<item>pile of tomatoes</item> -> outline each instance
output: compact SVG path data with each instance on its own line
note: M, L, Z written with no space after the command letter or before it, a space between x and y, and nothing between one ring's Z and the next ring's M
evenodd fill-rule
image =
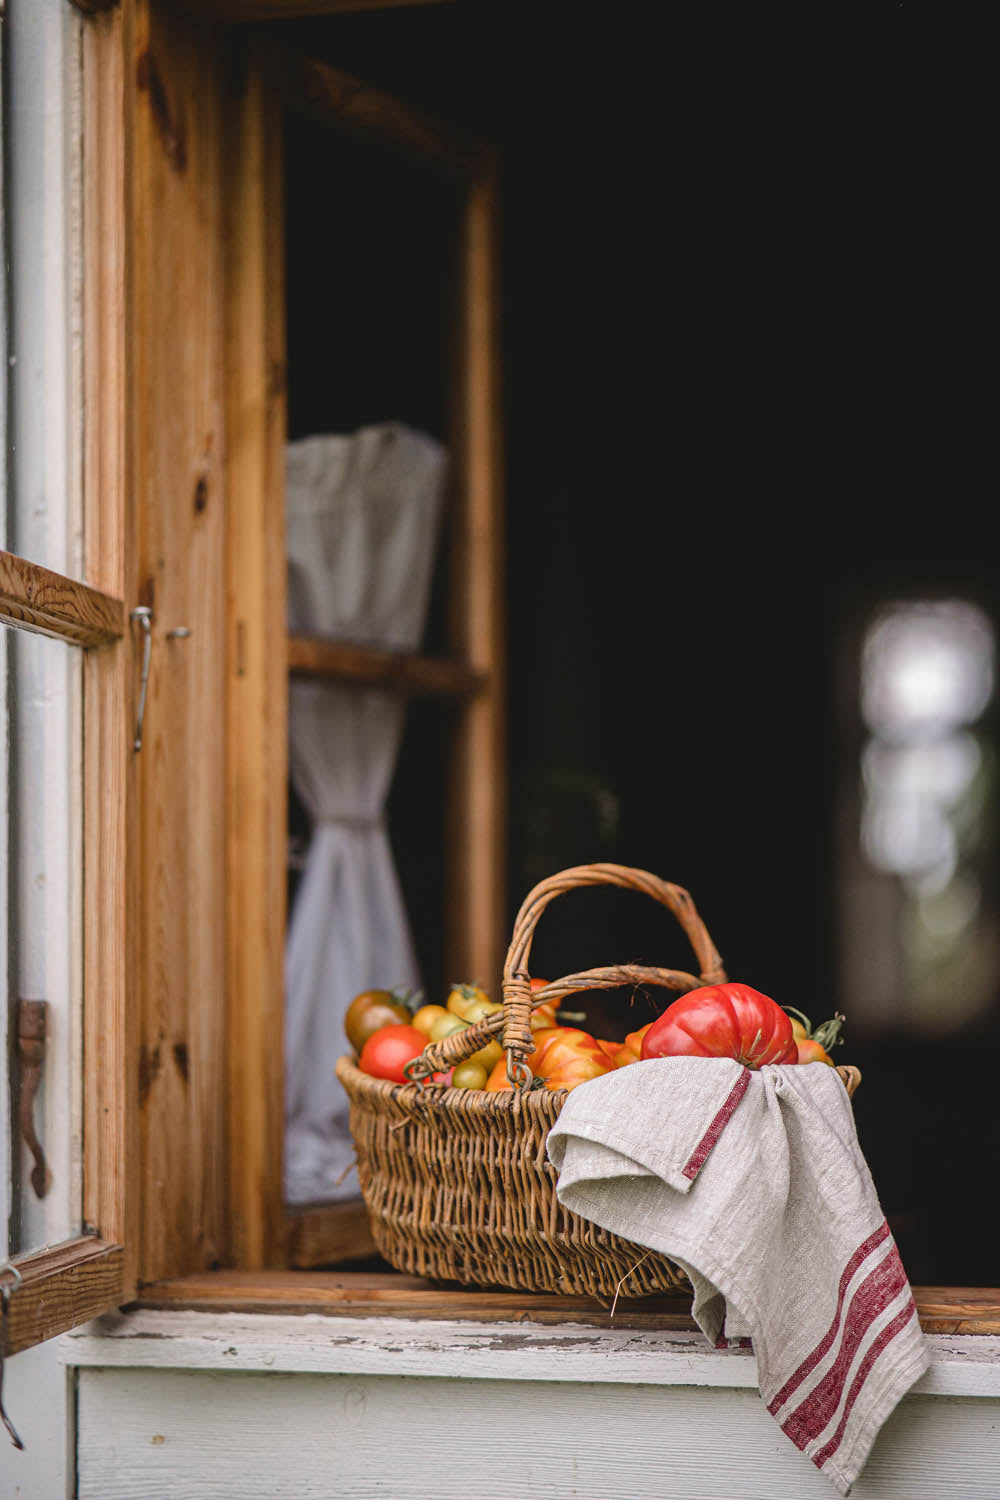
M560 1024L571 1015L558 1016L559 999L537 1005L530 1016L535 1048L525 1061L536 1086L569 1090L588 1080L640 1060L683 1055L732 1057L753 1070L770 1063L820 1062L833 1066L828 1049L838 1043L843 1016L838 1015L815 1029L802 1013L782 1006L744 983L730 982L698 988L674 1001L657 1019L629 1033L622 1042L602 1040L577 1027ZM398 1083L407 1082L405 1067L429 1045L502 1010L478 984L454 984L443 1005L423 1003L422 996L384 990L366 990L354 998L345 1017L345 1029L363 1072ZM508 1090L507 1061L499 1040L491 1040L451 1070L433 1075L434 1081L456 1088L492 1091ZM532 990L544 988L546 980L532 979Z

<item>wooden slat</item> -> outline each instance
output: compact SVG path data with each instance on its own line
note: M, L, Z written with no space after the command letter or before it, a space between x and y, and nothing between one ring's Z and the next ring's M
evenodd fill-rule
M410 653L388 651L366 646L291 635L288 640L288 667L291 672L303 675L324 677L346 682L383 686L408 694L466 698L479 692L487 685L486 675L467 666L461 661L426 657Z
M609 1309L592 1298L444 1287L421 1279L396 1273L291 1271L254 1274L226 1272L143 1286L140 1296L141 1305L163 1307L208 1307L238 1311L322 1312L327 1314L392 1316L553 1323L567 1322L609 1326ZM913 1288L923 1331L931 1333L1000 1334L1000 1289ZM694 1329L689 1297L619 1299L613 1322L615 1327Z
M402 101L315 58L289 52L281 56L282 87L288 105L321 124L364 139L377 141L419 162L460 177L472 177L480 167L481 151L476 143L464 141L439 122L409 107Z
M0 1358L5 1358L76 1326L124 1302L124 1255L121 1247L95 1238L79 1238L15 1261L22 1280L15 1283L9 1274L0 1273L0 1279L10 1290L9 1309L0 1329Z
M358 1260L376 1255L376 1247L371 1235L367 1213L362 1200L311 1205L297 1210L289 1209L287 1215L288 1265L298 1269L309 1269L320 1266L331 1266L347 1260Z
M419 1278L393 1273L281 1271L264 1273L221 1272L143 1286L138 1300L145 1306L176 1306L297 1313L315 1313L459 1319L486 1321L579 1322L608 1326L610 1310L594 1299L498 1290L470 1290L444 1287ZM613 1326L636 1327L691 1328L690 1298L619 1299Z
M227 157L226 253L227 547L227 718L226 853L228 988L228 1093L230 1252L233 1264L248 1268L282 1263L284 1229L282 1193L283 1088L283 965L286 895L287 741L287 677L282 646L286 627L284 493L285 401L281 118L258 53L252 51L239 103L233 102Z
M123 1297L135 1291L138 1248L138 1025L136 967L137 810L135 760L130 748L138 664L128 640L115 649L87 653L84 665L85 744L84 749L84 1217L104 1238L123 1245ZM84 539L87 576L105 592L135 599L135 533L131 514L132 434L128 416L132 381L127 237L126 150L132 134L131 93L124 82L132 59L132 0L110 14L96 17L83 30L84 144L84 377L86 418L84 436Z
M224 59L215 50L215 34L196 17L160 0L137 0L134 46L126 77L134 95L134 124L128 159L131 170L133 307L134 502L137 528L138 602L153 607L153 648L142 752L136 757L141 815L139 891L140 1118L143 1191L141 1263L146 1275L180 1274L222 1262L228 1253L226 1143L226 751L225 485L224 480L222 209L224 170L221 141ZM172 628L187 628L187 638L170 638Z
M454 443L458 476L451 558L452 650L489 681L489 689L467 703L455 732L448 820L448 885L446 937L446 972L478 979L488 986L498 984L506 942L505 822L506 818L505 716L502 665L505 657L503 595L503 531L498 326L499 317L497 194L495 171L491 171L472 184L465 211L462 336L458 373Z
M924 1332L940 1334L989 1334L1000 1335L1000 1288L924 1287L915 1287L913 1291Z
M0 550L0 621L81 646L97 646L113 642L125 633L125 609L121 600L6 551Z

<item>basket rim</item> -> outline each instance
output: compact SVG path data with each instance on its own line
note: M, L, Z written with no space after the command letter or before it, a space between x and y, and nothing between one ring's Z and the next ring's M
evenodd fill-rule
M435 1082L398 1084L364 1073L351 1055L345 1054L337 1061L335 1073L347 1092L396 1103L404 1113L429 1113L427 1106L433 1103L434 1112L467 1114L474 1116L496 1118L520 1114L526 1110L553 1124L570 1092L565 1089L499 1090L493 1091L455 1088ZM858 1067L848 1064L835 1064L834 1068L843 1082L849 1098L853 1098L862 1076Z
M344 1054L338 1060L334 1072L349 1094L398 1103L404 1113L428 1113L426 1106L433 1103L433 1112L450 1112L495 1118L521 1114L526 1110L553 1123L569 1093L567 1089L495 1090L456 1088L437 1083L414 1083L398 1084L363 1072L352 1055Z

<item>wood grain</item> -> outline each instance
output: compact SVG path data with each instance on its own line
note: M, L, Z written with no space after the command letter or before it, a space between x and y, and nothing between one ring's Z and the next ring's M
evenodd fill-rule
M0 621L82 646L104 645L121 637L125 630L125 610L121 600L6 551L0 549Z
M297 636L288 639L288 667L290 672L301 675L323 677L341 681L390 687L404 694L455 697L471 696L483 690L487 681L483 673L473 670L460 661L425 657L413 653L397 652L344 642Z
M225 486L224 482L221 69L213 32L189 14L159 1L136 0L136 23L128 86L134 91L134 129L130 145L132 221L134 479L139 601L153 607L153 645L143 747L137 758L141 820L139 844L139 999L141 1014L139 1077L143 1192L141 1263L145 1274L178 1274L224 1261L227 1251L225 1066L226 1022ZM188 638L170 638L171 628L187 628Z
M306 1269L375 1256L376 1250L369 1226L367 1213L362 1200L310 1205L297 1210L289 1209L287 1215L287 1230L288 1264L295 1269Z
M226 245L227 592L226 706L227 718L226 817L227 1044L230 1258L239 1267L281 1264L285 1221L282 1198L284 956L287 789L287 676L283 644L286 630L284 484L285 358L282 215L282 121L263 57L251 48L240 98L231 102L227 152Z
M503 524L498 329L499 303L497 182L492 169L472 183L466 205L463 243L461 340L455 398L454 445L458 478L452 525L451 650L486 680L487 687L465 705L456 728L451 761L447 843L446 971L496 985L506 946L506 793L503 574Z
M223 1273L144 1285L138 1298L142 1306L207 1306L237 1310L308 1311L356 1314L366 1309L374 1314L413 1318L442 1316L452 1319L608 1324L608 1308L591 1298L452 1287L392 1272L315 1272ZM1000 1332L1000 1289L913 1288L922 1328L928 1333L993 1335ZM690 1296L631 1299L617 1303L614 1321L615 1327L695 1329L690 1313Z
M0 1360L63 1332L124 1301L124 1255L121 1247L87 1236L17 1260L21 1280L10 1291L9 1310L0 1323ZM10 1286L10 1276L0 1272L0 1279Z
M84 1220L107 1239L123 1246L123 1299L134 1293L139 1248L138 1055L136 888L138 815L134 758L129 749L137 666L130 637L115 646L86 653L84 668L84 1089L83 1094ZM135 601L135 519L132 509L132 428L129 420L131 292L128 247L129 197L125 155L132 132L132 95L124 79L132 56L133 6L130 0L111 14L96 17L83 28L84 149L84 541L86 576L105 592Z
M914 1287L914 1295L924 1332L939 1334L987 1334L1000 1335L1000 1288L922 1287Z
M140 1289L139 1304L151 1307L181 1306L241 1310L387 1315L411 1318L442 1318L479 1321L608 1324L609 1308L592 1298L452 1287L396 1273L280 1271L260 1274L224 1272L147 1285ZM625 1328L693 1329L689 1298L662 1298L620 1300L615 1313L614 1326Z

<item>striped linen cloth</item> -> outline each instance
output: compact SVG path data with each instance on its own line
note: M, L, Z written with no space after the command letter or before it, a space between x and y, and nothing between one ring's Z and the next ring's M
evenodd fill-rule
M752 1341L761 1396L784 1433L843 1494L849 1494L882 1424L928 1363L911 1289L857 1139L850 1100L839 1076L826 1064L773 1065L751 1072L733 1059L681 1057L640 1062L587 1082L571 1092L548 1138L548 1155L559 1172L558 1197L568 1209L631 1241L663 1253L686 1270L694 1287L693 1316L713 1346Z

